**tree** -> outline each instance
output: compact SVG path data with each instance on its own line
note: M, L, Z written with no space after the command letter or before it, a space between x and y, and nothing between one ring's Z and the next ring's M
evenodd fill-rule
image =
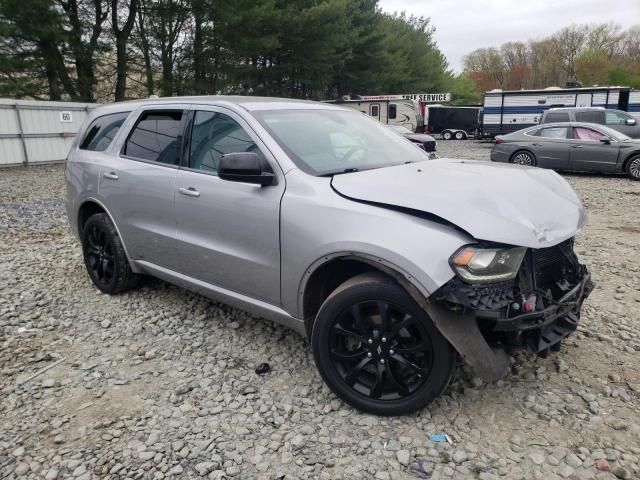
M124 100L126 91L127 59L127 42L133 28L136 16L138 5L138 0L130 0L122 29L118 27L119 21L119 4L122 3L118 0L111 0L112 26L113 34L115 38L116 50L117 79L115 89L115 100L118 101Z
M575 79L577 74L576 67L576 61L581 51L584 46L588 36L588 28L585 26L572 25L561 30L551 38L554 50L560 62L562 68L570 79Z

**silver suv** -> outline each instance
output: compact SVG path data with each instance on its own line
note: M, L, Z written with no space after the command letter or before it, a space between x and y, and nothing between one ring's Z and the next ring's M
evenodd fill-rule
M552 108L544 112L540 122L542 124L564 122L573 122L594 123L606 126L635 139L640 138L640 125L637 120L630 114L621 110L606 109L599 107L560 107L558 108Z
M66 169L68 218L72 229L81 241L85 264L92 281L100 291L114 295L139 285L145 275L154 276L291 327L310 339L317 367L329 387L346 402L366 412L393 416L417 410L439 395L448 384L458 354L488 382L503 375L509 363L505 350L520 346L542 354L559 348L560 342L577 327L582 302L592 289L589 274L573 252L573 238L586 221L583 207L569 184L554 172L518 166L449 159L429 160L425 151L359 112L324 103L250 97L194 97L158 99L105 106L92 111L72 148Z

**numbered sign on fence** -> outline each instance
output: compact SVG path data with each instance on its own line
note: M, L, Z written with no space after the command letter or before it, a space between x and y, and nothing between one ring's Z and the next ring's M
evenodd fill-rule
M67 123L73 122L72 121L72 112L70 111L60 111L59 114L60 118L60 122Z

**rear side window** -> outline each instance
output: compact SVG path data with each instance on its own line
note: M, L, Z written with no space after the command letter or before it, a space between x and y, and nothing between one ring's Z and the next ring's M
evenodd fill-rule
M80 149L94 151L102 151L106 150L128 116L131 112L119 112L102 116L95 119L90 125L79 147Z
M123 153L127 156L144 160L153 161L170 165L178 165L179 163L185 116L184 111L168 111L155 110L143 112L126 142Z
M370 109L371 113L371 116L378 117L379 115L379 106L377 105L372 105Z
M567 139L567 127L550 127L548 128L543 128L539 130L538 136L546 138Z
M545 123L549 123L568 122L570 121L569 114L566 112L548 112L546 117L545 118Z
M577 122L592 123L605 124L605 112L601 110L586 110L584 111L577 111L575 114L575 118Z
M395 119L397 115L397 105L395 104L390 104L389 107L389 119Z

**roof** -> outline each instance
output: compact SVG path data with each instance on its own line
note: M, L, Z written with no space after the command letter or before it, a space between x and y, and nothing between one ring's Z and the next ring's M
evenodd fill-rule
M235 96L209 95L207 96L187 96L161 97L127 101L107 105L115 107L135 108L142 106L182 103L180 104L212 105L236 105L250 111L257 110L292 108L331 108L330 106L319 102L287 98L248 96Z
M595 86L591 87L571 87L567 88L559 87L550 87L543 89L517 90L506 90L496 89L485 92L485 95L493 95L497 96L505 94L531 94L535 93L546 94L553 94L574 93L598 91L625 90L630 90L630 87L618 86Z

